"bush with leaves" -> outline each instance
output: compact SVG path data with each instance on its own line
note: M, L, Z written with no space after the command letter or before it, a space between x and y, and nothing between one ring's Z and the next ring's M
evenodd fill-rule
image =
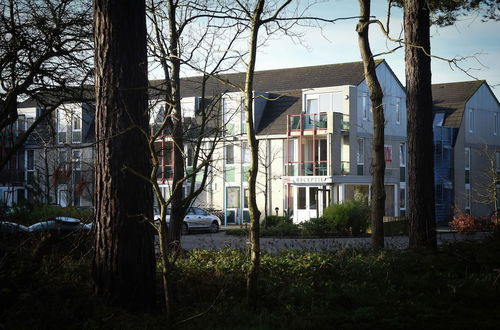
M451 228L455 229L458 233L462 234L469 235L473 234L481 230L481 226L479 221L474 217L469 214L466 214L458 210L455 210L454 218L449 224Z
M338 232L345 234L351 233L353 235L358 235L367 231L369 224L369 213L370 211L368 205L361 201L356 200L353 200L338 204L333 204L326 208L323 216L328 223L335 227Z

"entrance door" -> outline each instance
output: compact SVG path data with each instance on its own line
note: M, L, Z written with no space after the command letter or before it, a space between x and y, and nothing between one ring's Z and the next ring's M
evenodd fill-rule
M323 213L323 209L328 205L326 205L328 198L326 198L328 192L320 187L295 187L296 190L295 195L296 196L294 209L296 217L294 219L296 223L306 221L313 218L321 217Z
M240 222L240 216L239 212L240 206L240 187L226 187L226 207L225 214L226 224L236 224Z

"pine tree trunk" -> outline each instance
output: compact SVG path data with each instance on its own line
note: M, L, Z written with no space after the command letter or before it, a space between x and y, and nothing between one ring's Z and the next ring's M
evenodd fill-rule
M126 169L130 169L148 177L150 170L148 155L147 142L140 129L148 131L149 121L147 107L147 71L145 5L144 1L128 0L94 0L95 56L96 124L95 200L96 220L96 234L93 272L95 293L111 304L134 310L151 310L155 301L155 262L153 233L143 216L152 217L152 195L151 188L147 182Z
M409 226L409 248L436 248L434 189L433 148L433 121L431 83L430 29L429 9L425 0L407 0L404 6L404 21L405 39L407 108L408 120L407 130L408 140L408 186Z
M369 42L370 0L359 0L360 8L360 19L356 29L358 33L358 41L361 54L363 61L364 73L368 88L370 92L371 107L373 115L373 127L372 160L371 168L372 174L371 197L372 248L376 249L380 249L384 248L383 218L385 210L385 197L386 199L384 184L385 167L384 146L384 130L385 122L383 104L383 93L376 74L374 61Z

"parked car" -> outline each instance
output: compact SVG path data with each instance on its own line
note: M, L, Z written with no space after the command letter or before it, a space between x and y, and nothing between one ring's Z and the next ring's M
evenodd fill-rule
M78 219L69 217L54 217L34 224L28 227L29 232L44 231L68 231L85 230L89 230L92 228L92 224L86 224L82 222Z
M191 231L200 230L208 230L212 233L217 233L219 230L221 224L221 220L217 216L210 214L207 210L197 207L190 207L185 217L183 222L182 233L183 235L187 234ZM168 226L170 219L170 207L167 211L166 220ZM155 210L154 215L154 219L158 221L160 217L159 215L159 211Z
M0 232L8 233L19 232L27 232L30 230L26 226L12 222L6 221L1 221L0 224Z

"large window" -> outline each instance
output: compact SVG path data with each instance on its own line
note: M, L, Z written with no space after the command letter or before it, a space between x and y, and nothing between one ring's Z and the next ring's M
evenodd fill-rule
M81 143L82 139L82 117L74 113L72 115L72 143Z
M306 109L306 113L312 114L317 113L332 112L336 112L343 113L343 103L344 98L342 92L332 92L334 93L310 94L306 95L305 104Z
M26 176L27 184L31 186L34 182L35 167L34 162L34 150L26 150Z
M72 153L72 160L74 167L75 170L81 170L81 150L73 150Z

